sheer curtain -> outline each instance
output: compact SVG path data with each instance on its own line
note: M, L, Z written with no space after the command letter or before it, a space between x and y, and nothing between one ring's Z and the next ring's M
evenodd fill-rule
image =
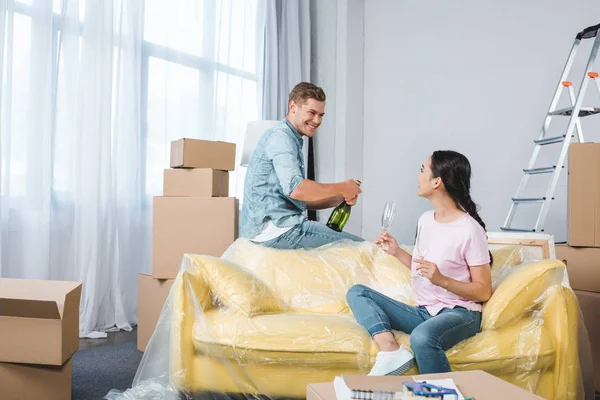
M264 79L264 103L262 115L264 120L281 120L287 115L289 93L295 85L303 81L310 82L311 62L311 31L310 2L305 0L265 0L266 8L265 16L266 20L265 27L266 33ZM307 168L307 178L315 181L315 170L313 152L314 143L313 138L304 139L303 153ZM307 213L310 220L317 220L317 212L309 209Z
M264 104L263 115L265 119L283 119L287 113L289 93L295 85L303 81L310 81L311 45L310 2L303 0L265 0L267 5L266 18L266 34L264 84Z
M169 166L169 142L184 136L241 143L246 122L262 115L262 50L265 12L259 0L179 0L168 2L156 0L0 0L0 266L0 276L33 279L77 280L83 283L80 317L80 335L89 337L111 329L130 329L137 321L137 273L150 272L152 197L162 193L162 171ZM230 196L235 196L244 183L232 173Z

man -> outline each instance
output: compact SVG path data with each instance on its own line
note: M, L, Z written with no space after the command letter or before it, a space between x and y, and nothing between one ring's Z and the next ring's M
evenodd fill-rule
M290 93L286 118L270 129L266 131L256 146L248 166L245 183L243 207L241 215L241 236L268 247L283 249L314 248L343 239L363 242L363 239L345 232L337 232L320 223L307 220L306 209L317 210L335 207L345 199L351 206L357 203L360 188L354 180L331 184L322 184L305 178L305 170L303 152L303 137L313 137L323 118L326 96L322 89L310 83L303 82L297 85Z

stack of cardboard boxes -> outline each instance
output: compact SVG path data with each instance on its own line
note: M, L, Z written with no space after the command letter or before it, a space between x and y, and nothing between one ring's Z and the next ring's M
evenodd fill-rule
M590 341L595 372L595 389L600 392L600 143L577 143L571 145L569 151L568 204L568 245L556 245L557 258L562 260L566 263L570 283L579 300Z
M43 399L50 400L71 399L72 377L72 356L79 348L79 309L82 285L76 282L46 281L0 278L0 399L5 400Z
M154 197L153 208L152 249L152 275L140 274L138 278L138 350L144 351L156 327L162 308L181 265L182 258L185 253L219 256L238 238L238 200L229 196L229 171L235 171L236 144L184 138L171 143L170 168L164 171L163 196Z

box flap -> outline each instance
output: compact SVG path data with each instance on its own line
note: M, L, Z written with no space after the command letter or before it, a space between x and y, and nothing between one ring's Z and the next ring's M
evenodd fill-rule
M63 315L64 308L78 307L81 294L81 283L77 282L0 278L0 315L23 316L28 316L34 318L61 318ZM27 313L29 315L15 314L17 310Z
M61 315L59 311L57 303L54 301L32 300L20 299L8 299L0 298L0 316L36 318L51 319L60 319Z
M79 309L82 290L82 286L80 283L76 288L71 291L67 293L65 300L63 312L61 315L64 315L64 310Z

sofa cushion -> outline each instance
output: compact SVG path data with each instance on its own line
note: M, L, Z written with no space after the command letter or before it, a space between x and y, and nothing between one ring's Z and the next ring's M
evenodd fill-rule
M482 318L482 326L483 330L494 329L516 321L532 311L543 302L545 293L550 294L553 286L561 285L563 280L565 271L564 264L557 260L545 260L529 263L525 263L504 280L494 291L493 295L484 306Z
M284 309L282 300L263 282L249 271L234 263L221 258L203 255L194 255L189 257L196 268L202 271L214 298L231 310L238 312L245 316L269 313L278 313Z
M410 303L414 298L410 282L410 271L401 264L399 260L389 255L377 246L367 242L340 245L334 244L311 250L279 250L256 245L246 239L239 239L223 254L223 258L243 266L260 278L282 298L291 311L322 313L347 313L346 294L349 288L356 284L360 283L381 291L396 299Z
M343 364L355 366L359 369L368 369L374 361L378 348L369 335L355 320L351 314L331 315L322 314L284 313L276 315L262 315L251 318L231 314L225 310L214 309L207 312L202 319L196 321L193 333L194 344L197 352L215 357L234 360L238 363L260 364L267 363L285 364L301 362L307 364ZM543 369L552 367L555 356L555 345L551 335L542 323L524 319L499 330L483 332L460 343L447 351L450 363L457 369L483 369L487 371L514 371L521 366ZM395 332L400 343L410 349L409 335L399 332Z
M295 312L272 315L259 315L252 318L248 318L230 313L223 309L214 309L204 314L204 318L196 320L193 332L193 339L197 351L215 356L232 358L245 363L287 363L291 362L318 363L329 363L333 360L338 363L346 363L356 365L358 358L362 359L367 365L377 352L377 348L367 332L359 325L351 314L337 314L333 315Z

